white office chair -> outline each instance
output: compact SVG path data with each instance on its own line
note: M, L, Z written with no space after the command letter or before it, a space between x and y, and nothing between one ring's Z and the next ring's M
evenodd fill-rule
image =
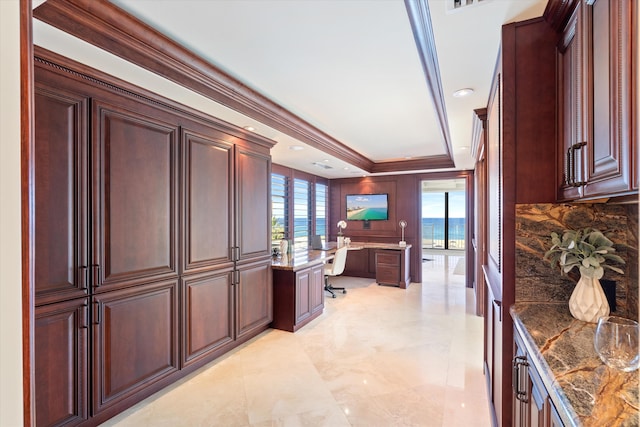
M347 247L343 247L338 249L337 249L334 255L333 262L325 265L324 269L325 283L324 289L330 293L331 293L332 297L336 298L334 291L337 290L342 290L343 294L346 293L346 289L342 287L333 287L329 282L329 276L337 276L343 273L346 264L347 252Z

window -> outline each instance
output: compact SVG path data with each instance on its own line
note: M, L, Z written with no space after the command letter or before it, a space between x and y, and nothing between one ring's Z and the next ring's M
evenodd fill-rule
M272 245L277 248L279 240L289 238L288 221L289 214L288 213L288 177L276 173L272 173L271 178L272 206L272 217L271 221L272 227Z
M327 184L315 183L315 235L320 235L325 243L328 238L327 230L328 194L328 188Z
M290 247L306 248L310 245L312 236L319 234L326 243L328 236L328 228L327 223L329 208L328 204L329 196L329 185L326 179L291 169L275 164L271 175L272 235L272 248L278 247L281 239L290 240Z
M293 202L294 208L293 212L294 218L294 224L293 241L295 246L305 247L310 244L311 222L311 186L309 181L296 178L294 179L293 194Z

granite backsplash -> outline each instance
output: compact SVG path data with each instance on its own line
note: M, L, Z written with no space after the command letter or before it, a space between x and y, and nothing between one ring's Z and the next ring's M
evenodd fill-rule
M577 269L572 277L559 275L559 269L552 269L548 261L543 260L544 253L550 248L550 234L554 231L561 234L563 230L590 227L600 230L612 240L618 254L625 260L626 264L621 266L625 273L621 275L611 270L606 269L603 279L616 281L616 310L613 314L638 320L638 204L613 204L595 203L593 204L516 204L516 302L550 302L567 303L579 276Z

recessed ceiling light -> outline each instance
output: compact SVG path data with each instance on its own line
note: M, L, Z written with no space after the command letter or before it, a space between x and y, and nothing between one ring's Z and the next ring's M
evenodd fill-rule
M454 97L465 97L473 93L474 91L473 89L469 88L465 88L455 91L453 94Z
M329 159L325 159L322 161L328 163L330 160Z
M291 145L293 146L289 146L289 149L293 151L297 151L304 150L304 147L299 145Z
M350 169L348 168L350 167L344 167L343 170L345 170L345 171Z
M243 128L248 131L252 132L255 131L255 128L251 126L244 126Z
M404 156L404 159L410 159L413 157L411 156Z
M462 150L468 150L469 148L469 146L463 146L458 149Z

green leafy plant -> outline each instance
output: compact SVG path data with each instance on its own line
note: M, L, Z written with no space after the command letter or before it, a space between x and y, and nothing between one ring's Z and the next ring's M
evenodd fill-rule
M609 269L624 275L624 271L617 267L607 265L607 262L613 261L621 264L625 263L623 259L614 253L615 249L612 242L600 231L588 227L581 230L565 230L562 236L555 232L551 232L551 237L552 247L544 254L544 259L549 260L553 268L559 265L562 273L567 273L577 266L581 269L585 269L590 270L597 277L602 277L605 269Z

